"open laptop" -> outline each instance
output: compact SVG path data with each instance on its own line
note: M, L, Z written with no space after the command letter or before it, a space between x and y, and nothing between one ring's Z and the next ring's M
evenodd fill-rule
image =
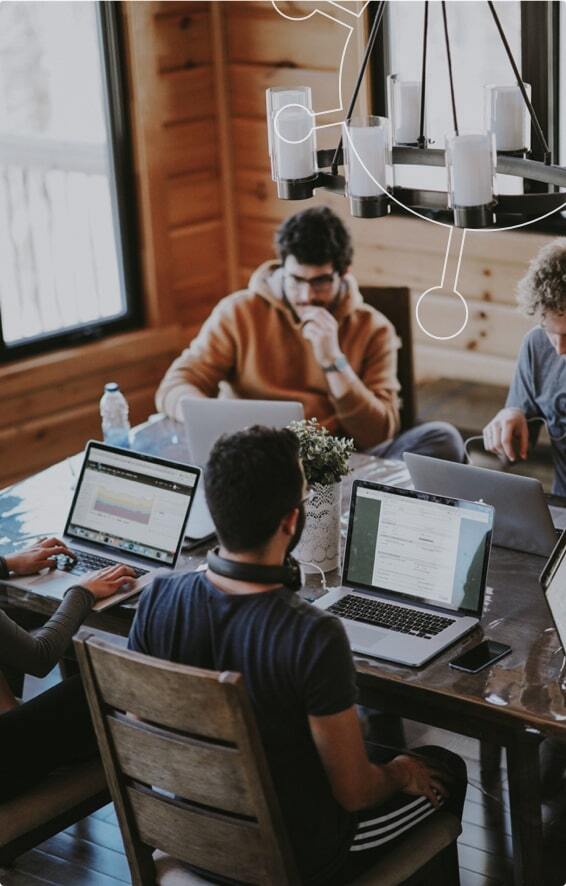
M566 656L566 531L564 529L540 576L540 581L548 607L564 653Z
M482 612L493 521L493 509L487 505L447 498L364 481L354 481L343 570L344 586L330 591L313 604L342 618L353 651L401 664L420 667L477 626Z
M69 587L78 584L85 573L116 564L124 564L133 568L137 578L135 586L98 602L95 608L100 610L138 593L152 578L157 570L174 570L180 553L185 529L200 474L199 468L90 441L87 447L63 534L64 543L78 556L75 563L68 562L68 558L60 558L56 569L48 573L5 580L7 584L61 600Z
M213 445L222 434L233 433L254 425L260 425L276 428L286 427L291 421L304 419L304 412L302 404L296 401L254 400L227 398L200 398L184 397L181 402L182 413L187 443L192 463L204 469ZM206 503L203 482L198 487L187 529L187 536L191 539L200 539L215 533L215 528Z
M541 483L535 479L465 464L461 464L406 452L404 458L416 490L489 503L495 507L495 515L493 543L499 546L547 557L556 543L557 534Z

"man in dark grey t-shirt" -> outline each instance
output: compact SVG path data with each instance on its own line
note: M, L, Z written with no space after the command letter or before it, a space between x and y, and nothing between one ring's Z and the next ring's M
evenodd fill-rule
M299 457L298 438L290 431L256 427L216 441L205 471L206 496L221 546L209 556L207 572L179 573L156 580L144 591L129 638L129 647L142 653L203 668L242 672L255 714L277 796L296 859L301 885L336 886L353 880L411 828L441 807L461 817L466 784L465 765L443 748L420 748L419 753L380 751L372 762L366 753L356 709L356 674L345 630L340 620L302 600L295 592L301 580L288 554L301 533L307 487Z
M512 461L528 458L529 440L529 423L537 425L536 418L546 423L552 446L555 471L553 490L555 494L566 496L566 238L559 238L544 247L532 262L526 275L519 283L518 292L519 305L526 314L539 319L539 325L526 334L521 347L516 369L505 406L484 429L484 444L486 449L506 457Z

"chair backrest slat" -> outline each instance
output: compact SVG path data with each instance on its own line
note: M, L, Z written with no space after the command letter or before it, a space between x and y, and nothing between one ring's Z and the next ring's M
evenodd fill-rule
M135 780L172 792L190 802L203 804L243 815L251 816L255 815L255 807L242 767L241 752L233 746L215 744L165 731L142 722L114 715L108 721L122 773Z
M235 819L230 821L225 817L185 808L171 800L160 798L149 792L128 788L128 794L141 840L151 846L155 845L175 858L206 870L210 868L210 860L214 858L214 872L247 883L268 882L260 830L257 823Z
M398 378L401 389L401 405L400 410L401 430L406 430L414 425L417 417L413 351L411 294L408 287L388 287L360 286L360 290L365 302L378 310L392 323L401 341L401 346L398 356Z
M124 840L134 886L153 886L156 876L151 854L155 848L204 871L261 886L294 886L299 880L253 712L240 674L207 671L152 658L113 646L110 636L82 628L74 641L105 770Z
M229 741L235 741L237 729L233 706L217 673L194 668L190 673L179 673L179 666L171 662L154 659L126 650L115 650L111 647L92 645L90 651L100 690L106 704L118 710L128 711L140 719L153 721L170 728Z

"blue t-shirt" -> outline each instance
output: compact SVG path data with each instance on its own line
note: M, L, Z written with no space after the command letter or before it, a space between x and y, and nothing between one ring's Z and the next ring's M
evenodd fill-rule
M523 340L514 377L509 391L506 406L522 409L528 418L541 417L546 420L552 445L555 473L553 492L566 497L566 357L559 355L551 344L545 331L538 326L527 334Z
M167 660L218 671L230 670L242 674L253 706L275 787L303 882L323 884L342 862L355 832L355 817L347 813L335 800L310 732L307 715L321 716L338 713L351 707L356 701L356 676L348 640L340 620L302 601L297 595L286 589L243 595L230 595L219 590L201 573L187 573L156 579L143 593L129 639L129 648Z

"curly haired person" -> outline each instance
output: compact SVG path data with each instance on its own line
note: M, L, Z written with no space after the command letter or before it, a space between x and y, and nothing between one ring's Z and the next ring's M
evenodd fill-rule
M538 418L546 422L552 446L555 472L553 490L555 494L566 496L566 238L559 238L544 246L531 263L527 272L518 285L518 303L524 313L537 319L539 324L528 333L522 343L514 376L505 406L484 429L484 446L489 450L514 461L518 458L527 459L530 439L528 420Z

